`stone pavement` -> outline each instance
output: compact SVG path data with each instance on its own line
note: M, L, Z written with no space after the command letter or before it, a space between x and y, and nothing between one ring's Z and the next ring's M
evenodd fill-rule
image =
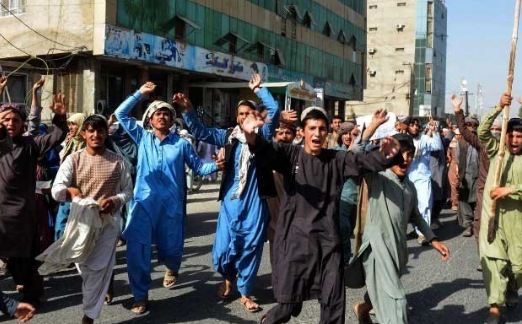
M153 258L152 288L150 292L150 312L137 318L128 310L131 300L125 262L125 247L119 248L117 254L117 266L115 270L115 288L116 296L113 305L104 307L101 319L95 323L258 323L263 313L251 314L245 312L237 299L227 302L220 301L215 295L221 279L212 269L211 253L219 205L216 201L218 186L214 184L205 184L199 193L189 196L184 257L178 283L172 291L162 287L164 267ZM407 273L403 277L403 283L408 293L410 323L481 323L487 314L485 293L480 272L476 270L478 263L477 249L474 239L462 237L456 224L454 214L446 209L441 218L444 225L437 233L441 239L447 242L452 254L450 262L442 263L438 254L429 247L419 247L415 240L409 240L410 260ZM70 271L46 278L46 302L34 319L33 323L79 323L82 315L81 304L81 280L76 272ZM265 245L263 260L259 272L255 297L267 311L274 303L270 285L270 268L268 256L268 245ZM315 301L305 302L302 313L297 319L292 319L290 323L319 323L319 304ZM352 305L362 299L364 290L347 289L346 323L356 323L352 311ZM0 287L10 295L16 296L11 278L0 281ZM522 312L518 310L509 315L509 323L522 323ZM16 323L4 317L0 317L0 322Z

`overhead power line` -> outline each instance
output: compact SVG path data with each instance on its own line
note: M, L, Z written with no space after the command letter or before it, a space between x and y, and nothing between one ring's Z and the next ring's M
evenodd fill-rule
M49 41L62 46L67 47L70 49L86 49L86 47L84 46L73 46L62 43L52 39L36 30L30 26L13 12L5 5L1 2L0 1L0 6L11 15L25 26L36 34L45 39Z

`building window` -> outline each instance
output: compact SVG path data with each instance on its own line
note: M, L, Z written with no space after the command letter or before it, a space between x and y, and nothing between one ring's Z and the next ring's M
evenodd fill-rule
M25 11L25 0L0 0L0 16L4 17L6 16L10 16L14 14L18 14L26 12Z
M341 44L345 44L346 42L346 36L345 34L341 29L338 35L337 39Z
M0 99L3 102L10 102L18 104L25 105L25 101L26 101L25 97L27 92L27 86L28 78L26 74L17 74L19 73L9 76L8 86L4 92L2 98L0 95Z
M397 5L398 7L402 7L406 6L406 2L398 2Z
M188 27L192 28L192 31L197 29L201 29L201 27L194 22L185 17L179 15L174 16L175 40L186 41Z
M397 70L396 69L395 74L404 74L404 70L399 70L401 69Z
M331 37L332 33L333 33L331 25L327 22L326 22L322 32L324 36Z
M377 9L378 7L378 5L376 4L372 4L374 5L369 5L369 9Z
M259 61L263 62L265 57L265 48L272 49L270 46L260 41L258 41L253 44L247 47L246 52L248 52L255 53L257 61Z
M372 32L374 32L378 30L378 28L376 27L369 27L369 31Z
M352 49L354 51L356 51L357 47L357 41L356 37L352 35L352 36L349 41L348 44Z
M353 87L355 87L357 83L355 78L352 72L349 82L349 85Z
M397 31L400 32L404 31L404 30L406 26L403 24L397 24L396 27Z
M313 22L313 20L311 14L308 12L307 11L304 15L302 22L303 26L309 29L311 29Z
M376 71L374 70L370 70L372 69L368 70L368 75L369 73L370 77L375 77L376 75Z
M395 51L398 52L404 52L405 48L395 48Z
M276 66L284 66L285 64L284 58L282 54L279 49L275 49L273 50L272 51L271 58L271 62L270 63Z
M175 19L175 39L183 41L187 40L186 39L186 25L184 21L180 19Z
M240 48L244 49L246 45L250 44L247 40L232 32L229 32L215 42L215 45L220 46L220 47L228 43L228 52L232 54L237 54L238 50L238 40L240 40L244 45Z

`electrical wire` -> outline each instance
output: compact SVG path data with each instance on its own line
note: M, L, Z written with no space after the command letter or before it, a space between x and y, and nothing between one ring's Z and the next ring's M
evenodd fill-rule
M0 1L0 6L11 15L25 26L36 34L46 39L47 40L59 45L70 48L71 49L78 49L85 48L85 46L80 46L82 47L68 45L57 41L52 39L36 30L30 26L24 21L20 18L14 13L5 5L1 2Z
M29 56L29 59L23 63L16 69L15 70L10 72L7 76L8 77L13 74L19 70L27 63L32 59L36 59L40 61L45 65L47 73L45 74L49 74L50 69L46 61L45 60L27 52L14 44L2 34L0 32L0 37L2 38L10 45L21 52Z

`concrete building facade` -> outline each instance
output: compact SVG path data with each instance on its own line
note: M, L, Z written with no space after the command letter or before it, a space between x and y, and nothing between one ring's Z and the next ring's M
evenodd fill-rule
M367 79L363 102L352 102L348 105L358 114L366 114L378 108L384 108L399 115L440 116L444 115L445 95L447 20L447 12L444 0L369 0L367 6L367 71L366 75Z
M47 0L2 0L0 21L0 65L4 72L11 73L9 85L11 100L21 103L28 102L27 94L33 81L41 74L48 74L48 81L44 90L44 104L52 92L61 90L68 96L72 111L95 112L110 114L124 98L146 80L151 80L158 84L157 96L167 101L174 91L185 91L211 124L226 126L233 122L235 102L240 98L251 95L245 84L253 71L259 71L267 81L303 81L321 90L324 95L324 104L331 114L344 114L345 100L361 100L364 86L366 42L366 2L357 0L285 0L183 0L171 1L149 0L75 0L58 2ZM245 82L244 88L227 87L227 83ZM273 89L280 101L284 100L284 90ZM295 109L303 109L297 100Z

